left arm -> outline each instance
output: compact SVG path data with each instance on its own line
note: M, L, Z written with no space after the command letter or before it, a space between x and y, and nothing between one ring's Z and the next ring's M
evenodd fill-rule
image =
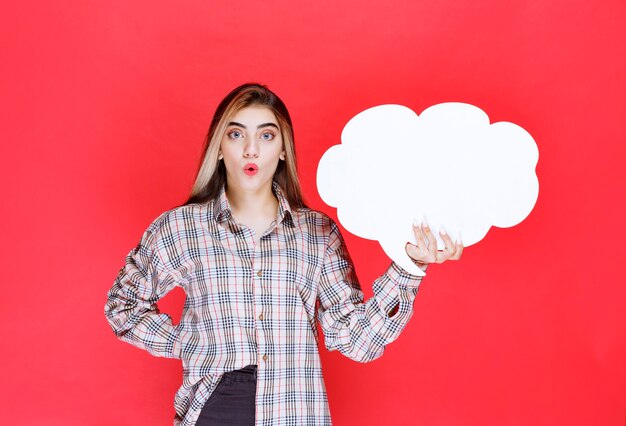
M394 263L373 284L373 296L364 302L363 294L355 273L353 265L337 225L331 221L331 228L319 284L319 299L318 316L325 338L326 347L330 350L338 350L351 359L362 362L371 361L381 356L386 345L396 339L412 315L412 305L422 278L408 273Z
M386 346L397 338L412 316L412 307L422 277L412 275L394 263L373 284L373 295L369 300L365 301L344 241L336 224L331 221L329 238L319 284L319 301L318 316L325 338L325 345L330 350L338 350L349 358L361 362L368 362L381 356ZM418 245L407 247L407 252L419 266L425 269L427 264L431 262L441 263L447 259L460 257L463 248L459 243L446 247L447 251L437 252L435 239L429 229L417 227L415 231ZM442 236L447 245L450 237ZM417 235L423 231L423 235Z

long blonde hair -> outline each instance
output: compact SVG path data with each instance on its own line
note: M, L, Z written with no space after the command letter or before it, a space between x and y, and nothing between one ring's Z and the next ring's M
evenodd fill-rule
M216 110L212 120L204 143L205 147L195 182L193 186L189 197L185 204L198 203L204 203L218 196L222 188L226 183L226 171L223 161L218 159L221 140L232 116L242 109L251 106L264 106L271 110L278 121L284 146L285 160L279 162L273 178L279 185L291 208L297 209L306 207L304 203L301 189L297 173L297 164L292 123L287 108L280 98L266 87L255 83L248 83L235 88L221 101Z

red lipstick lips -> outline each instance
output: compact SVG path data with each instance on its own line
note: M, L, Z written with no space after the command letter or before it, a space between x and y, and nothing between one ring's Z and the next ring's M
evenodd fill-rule
M256 164L252 163L249 163L244 166L244 173L249 176L254 176L258 171L258 167Z

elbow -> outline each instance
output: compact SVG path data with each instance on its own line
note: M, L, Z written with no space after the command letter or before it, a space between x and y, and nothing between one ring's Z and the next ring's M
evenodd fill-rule
M353 360L360 363L368 363L375 360L379 358L383 355L385 347L378 347L376 348L371 348L367 350L358 351L350 353L345 353L344 355Z
M104 314L107 322L109 326L116 336L121 339L127 334L134 324L131 321L131 317L124 312L109 303L107 303L104 310Z
M341 354L354 361L361 363L367 363L375 360L379 358L383 355L385 348L384 346L375 344L374 342L368 342L368 344L363 344L363 342L354 342L350 341L342 342L337 342L337 344L330 344L326 340L326 348L330 351L338 350Z

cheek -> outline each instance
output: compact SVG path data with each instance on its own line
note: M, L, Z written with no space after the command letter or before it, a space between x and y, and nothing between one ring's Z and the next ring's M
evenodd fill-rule
M276 157L278 154L279 148L276 147L278 146L271 143L265 142L264 143L259 145L259 155L268 159Z
M220 148L220 152L225 162L226 161L231 161L235 157L236 153L233 146L229 146L229 144L222 144Z

